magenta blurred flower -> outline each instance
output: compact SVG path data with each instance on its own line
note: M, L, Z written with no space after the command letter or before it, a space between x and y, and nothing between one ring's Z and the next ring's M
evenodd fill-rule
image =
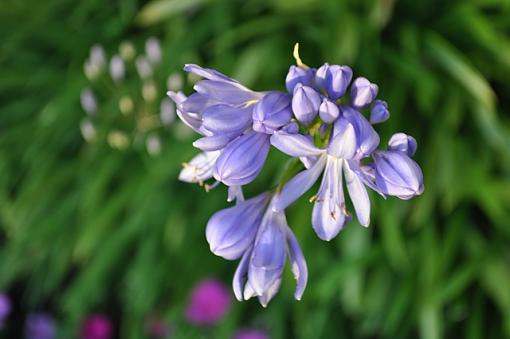
M4 328L5 322L11 311L11 303L10 299L6 294L2 293L0 293L0 329Z
M54 339L56 336L56 329L55 322L52 316L46 313L30 313L27 317L25 325L25 333L26 339Z
M112 326L111 322L107 316L99 314L93 314L86 319L82 325L81 330L81 339L107 339L111 338L112 334Z
M266 332L262 330L256 329L241 329L237 331L233 337L233 339L268 339L270 338Z
M222 320L230 308L231 300L228 289L222 282L212 279L208 279L200 282L192 291L190 299L186 309L186 317L189 322L195 325L213 325Z

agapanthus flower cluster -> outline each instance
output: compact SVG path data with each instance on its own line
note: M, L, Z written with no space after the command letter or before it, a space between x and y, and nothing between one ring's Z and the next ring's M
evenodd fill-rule
M87 114L81 122L80 128L84 139L89 142L100 140L104 141L112 148L122 150L130 148L145 148L150 155L159 155L162 146L161 138L170 128L179 128L173 124L175 119L175 103L167 97L161 95L161 89L165 87L169 90L181 90L184 80L181 74L175 72L169 75L162 71L163 52L158 39L153 37L146 40L143 53L137 54L135 46L132 42L121 42L117 52L110 59L101 45L96 45L91 48L89 56L84 64L84 71L87 78L91 83L81 91L80 98L81 106Z
M416 150L416 139L401 132L392 136L385 150L379 150L380 138L373 125L387 120L390 116L387 103L377 99L378 86L362 76L353 79L353 71L348 66L325 64L316 69L307 66L300 59L296 45L294 55L297 64L290 67L285 82L287 92L276 91L256 92L217 71L187 64L183 70L204 77L194 85L195 92L188 97L181 92L168 92L177 106L177 113L181 120L202 136L192 144L202 151L183 167L179 177L182 181L203 184L208 190L222 183L228 187L228 201L236 200L235 205L214 214L206 226L206 237L212 253L230 260L240 260L233 282L234 293L239 301L257 297L263 306L267 305L279 289L285 264L288 260L297 281L295 299L300 300L306 287L308 273L304 255L285 217L285 209L311 189L315 182L320 181L319 189L310 200L313 205L311 224L319 238L329 241L335 237L352 218L345 201L348 195L358 222L365 227L369 225L371 207L367 187L384 197L392 195L405 200L423 193L423 181L421 169L412 158ZM271 190L245 200L241 188L252 182L262 170L271 146L295 159L302 169L292 173L296 166L287 166L291 172L281 177L288 178Z

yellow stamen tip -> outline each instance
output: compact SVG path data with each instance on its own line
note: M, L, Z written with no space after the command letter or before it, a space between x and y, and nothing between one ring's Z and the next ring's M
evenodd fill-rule
M293 57L295 58L297 66L304 68L308 68L308 66L302 62L302 61L299 54L299 43L296 43L294 46L293 53Z

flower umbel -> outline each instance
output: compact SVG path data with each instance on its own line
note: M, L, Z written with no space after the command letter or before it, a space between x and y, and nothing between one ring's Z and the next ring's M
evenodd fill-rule
M182 92L168 92L169 97L175 102L178 117L201 137L192 144L203 152L184 165L179 177L182 181L198 183L209 189L223 183L228 187L228 201L237 200L235 206L216 212L207 223L206 236L212 252L229 260L240 259L233 281L234 294L239 301L257 297L264 308L279 290L286 261L290 262L297 284L294 296L300 301L307 283L308 271L304 255L285 217L285 209L302 196L321 178L319 189L309 200L314 204L311 223L318 237L328 241L333 239L353 217L347 206L351 205L358 222L364 226L369 226L371 205L367 187L383 196L394 196L406 200L423 193L423 176L419 165L411 158L417 150L417 141L407 134L397 133L389 140L387 150L376 150L380 143L380 137L372 125L387 121L390 115L387 102L377 99L379 87L366 78L358 77L353 81L353 72L349 66L324 64L316 69L305 65L301 59L297 44L293 52L297 64L290 66L285 82L287 93L278 91L256 92L221 73L195 65L185 65L185 70L203 78L194 85L195 92L187 97ZM291 157L292 166L287 166L281 180L269 191L244 201L242 187L252 182L261 172L271 146ZM216 180L212 185L203 184L212 177Z

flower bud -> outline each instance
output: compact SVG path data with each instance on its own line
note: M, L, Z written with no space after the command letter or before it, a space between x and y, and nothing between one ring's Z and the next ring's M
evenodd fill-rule
M340 113L338 106L327 98L324 98L319 108L319 115L322 121L326 123L331 123L335 121L338 117Z
M314 71L309 68L305 68L294 65L289 68L289 71L286 77L286 87L289 93L293 93L296 85L300 83L309 87L312 83L314 75Z
M374 163L375 167L376 185L380 189L381 193L398 197L405 200L412 198L413 196L420 195L423 191L423 175L419 166L409 157L405 153L398 151L378 151L373 154Z
M339 98L344 95L348 86L351 81L352 77L352 71L349 66L330 65L327 70L326 81L326 85L328 94L331 100L335 100Z
M222 152L216 162L214 172L214 176L216 180L220 181L229 186L234 185L244 185L249 183L255 179L262 169L268 154L270 146L269 135L253 132L241 136L229 143Z
M319 107L321 103L321 98L318 92L317 92L311 87L298 84L294 90L294 94L292 100L292 109L294 114L298 120L302 123L306 125L310 124L315 118L318 112Z
M400 151L405 153L411 157L415 154L417 147L417 143L415 139L411 136L404 133L395 133L390 139L388 143L388 150Z
M351 101L353 106L357 108L363 107L369 104L374 100L378 93L378 86L372 83L367 79L363 77L358 77L360 78L355 79L351 88Z
M322 91L327 89L327 79L329 67L329 63L326 63L317 69L315 76L315 83L316 87L320 89Z
M372 106L371 110L370 119L370 123L374 124L381 123L389 119L390 115L388 108L388 106L386 102L381 100L375 100Z
M290 96L286 94L278 92L271 92L263 97L254 107L252 115L253 119L253 129L258 132L262 133L271 134L276 130L290 122L292 117L291 102Z

